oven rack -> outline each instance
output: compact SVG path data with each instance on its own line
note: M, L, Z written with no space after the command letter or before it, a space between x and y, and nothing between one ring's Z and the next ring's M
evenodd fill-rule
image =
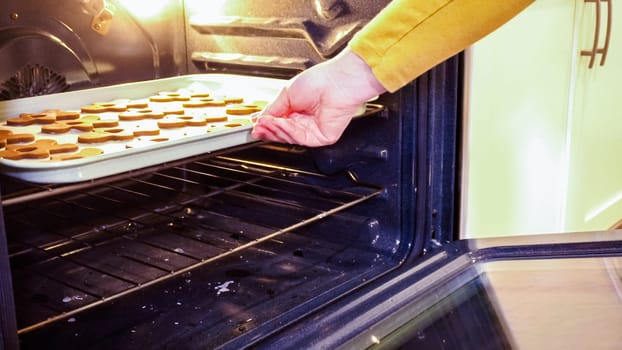
M8 198L4 208L10 256L16 293L17 308L41 308L27 314L37 315L37 319L18 320L20 335L57 321L70 319L79 313L172 278L267 242L278 243L280 236L338 213L381 194L383 189L356 182L355 177L346 175L348 185L320 174L221 156L199 159L112 182L104 182L89 186L79 184L70 191L63 187L45 190ZM57 290L51 296L39 290Z

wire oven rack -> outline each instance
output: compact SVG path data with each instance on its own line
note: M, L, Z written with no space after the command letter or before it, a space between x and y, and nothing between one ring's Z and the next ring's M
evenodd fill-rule
M66 186L42 186L3 181L3 204L14 283L21 289L16 295L18 309L28 309L28 321L18 321L20 335L129 294L268 241L278 241L279 236L349 208L380 194L382 189L353 181L347 186L336 186L319 174L218 156L209 158L199 157L133 174L129 177L114 177ZM58 290L62 295L39 295L37 290L50 283L60 288L44 288L48 292Z

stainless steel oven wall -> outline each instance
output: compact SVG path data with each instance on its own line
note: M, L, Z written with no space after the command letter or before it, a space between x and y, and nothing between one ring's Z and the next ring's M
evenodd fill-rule
M204 1L186 0L187 31L189 72L198 72L215 70L261 75L291 75L333 56L341 50L356 32L387 4L387 0L366 1L362 0L295 0L278 2L269 0L247 1L240 0L220 1Z
M178 75L186 72L183 5L181 0L153 2L143 2L143 9L131 11L119 1L105 0L4 0L0 10L0 100L39 95L56 92ZM156 2L163 4L158 8L145 8L156 6ZM132 7L135 2L124 1Z

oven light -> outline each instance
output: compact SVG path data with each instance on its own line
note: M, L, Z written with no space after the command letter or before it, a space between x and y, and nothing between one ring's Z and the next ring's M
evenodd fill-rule
M225 14L226 0L212 0L208 1L202 0L186 0L185 3L186 8L189 14L195 17L204 18L219 18Z
M162 14L167 7L176 0L119 0L117 1L134 16L139 19L149 19L154 18Z

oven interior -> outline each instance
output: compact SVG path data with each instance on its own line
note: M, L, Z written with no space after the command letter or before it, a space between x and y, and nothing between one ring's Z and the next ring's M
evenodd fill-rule
M337 145L313 149L260 142L86 182L61 185L32 184L4 176L0 178L4 231L10 272L3 271L2 293L15 303L0 310L4 343L24 349L53 348L178 348L186 343L203 348L239 348L249 346L337 300L454 239L459 136L458 116L461 57L456 55L396 93L380 97L362 118L355 119ZM217 16L196 16L192 2L170 4L174 17L141 22L123 10L123 4L112 1L76 1L70 12L43 4L40 10L12 1L8 9L20 15L1 26L0 60L10 60L12 69L3 69L4 81L24 81L16 71L35 72L31 67L49 67L65 79L65 90L188 73L216 71L286 78L337 53L351 35L383 6L384 2L325 1L288 3L230 1ZM21 37L15 34L32 29L29 21L23 28L14 24L31 15L35 18L74 18L76 32L95 37L80 44L92 57L78 60L82 77L70 78L69 60L59 57L17 65L24 53L9 49L23 39L37 49L48 44L55 26L39 26L41 33ZM107 36L93 31L91 13L114 8L114 19ZM178 35L162 28L181 25L184 41L181 50ZM131 72L120 71L125 55L132 55ZM124 51L136 41L150 43L136 46L134 55ZM121 49L113 51L104 49L109 39ZM33 95L34 89L15 89ZM90 45L107 53L93 53Z
M301 306L324 298L322 294L354 287L353 282L372 278L396 262L388 247L379 244L379 224L377 219L353 210L339 213L347 208L381 195L382 189L358 182L346 173L328 178L314 172L255 164L232 155L193 160L139 176L59 194L37 192L5 196L4 217L8 238L18 323L23 349L52 343L67 344L67 333L72 346L87 346L94 338L101 347L134 344L149 348L171 343L171 336L180 336L197 327L209 329L211 347ZM176 330L169 334L155 329Z

